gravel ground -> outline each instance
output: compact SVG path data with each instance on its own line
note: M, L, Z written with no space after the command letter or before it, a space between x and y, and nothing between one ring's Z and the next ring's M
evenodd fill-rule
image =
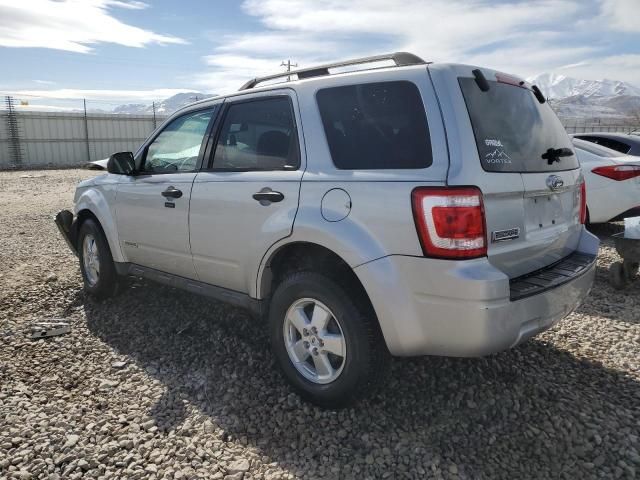
M351 409L327 412L301 402L280 379L269 351L266 331L241 311L194 295L139 281L116 298L99 304L82 294L78 265L50 219L58 209L70 206L75 182L94 174L79 170L0 172L4 203L0 218L0 478L207 478L212 479L295 478L635 478L640 472L640 282L619 293L607 283L607 267L617 257L607 236L620 227L612 224L597 231L605 241L599 256L597 281L586 303L552 330L515 349L483 359L422 358L394 360L386 388L379 395ZM71 334L30 342L25 335L33 322L58 316L70 321Z

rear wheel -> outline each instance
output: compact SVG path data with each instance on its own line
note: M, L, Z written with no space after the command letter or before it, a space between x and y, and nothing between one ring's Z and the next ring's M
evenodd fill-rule
M87 219L82 224L79 231L78 240L78 249L81 272L83 277L84 287L85 291L96 298L106 298L116 293L118 283L118 279L110 249L101 227L92 219Z
M374 315L371 308L335 281L317 272L297 272L288 276L278 285L271 301L269 317L272 347L285 377L303 397L319 405L327 407L339 407L346 406L376 387L383 377L389 357Z

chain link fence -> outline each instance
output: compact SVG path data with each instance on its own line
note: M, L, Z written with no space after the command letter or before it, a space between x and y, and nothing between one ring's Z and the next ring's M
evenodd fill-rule
M636 122L632 121L617 121L619 122L596 119L575 119L577 118L566 119L560 118L568 134L578 133L611 132L625 133L640 132L640 121Z

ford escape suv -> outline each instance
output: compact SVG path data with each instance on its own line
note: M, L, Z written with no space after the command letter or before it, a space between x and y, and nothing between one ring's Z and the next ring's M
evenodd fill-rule
M380 382L388 357L424 355L481 356L513 347L553 325L574 310L588 292L593 281L598 240L583 228L586 213L584 182L570 140L539 89L514 76L466 65L430 64L411 54L399 53L320 66L248 81L237 93L197 102L175 113L149 137L135 154L123 151L109 158L108 173L78 184L74 211L60 211L55 221L79 260L86 292L102 299L114 293L123 275L143 277L243 306L268 322L271 345L286 379L305 397L323 406L345 406Z

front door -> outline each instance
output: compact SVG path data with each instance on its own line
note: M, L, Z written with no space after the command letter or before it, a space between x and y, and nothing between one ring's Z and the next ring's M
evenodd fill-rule
M194 181L190 208L191 249L196 271L201 281L248 294L263 255L271 245L290 234L298 205L299 188L303 170L304 150L300 145L296 119L295 98L291 89L226 99L222 115L221 125L215 138L208 170L199 173Z
M189 204L193 182L202 157L206 135L216 107L186 113L174 119L143 149L139 172L134 176L128 177L118 188L116 202L116 218L121 248L128 262L189 278L197 278L190 253L188 220Z

